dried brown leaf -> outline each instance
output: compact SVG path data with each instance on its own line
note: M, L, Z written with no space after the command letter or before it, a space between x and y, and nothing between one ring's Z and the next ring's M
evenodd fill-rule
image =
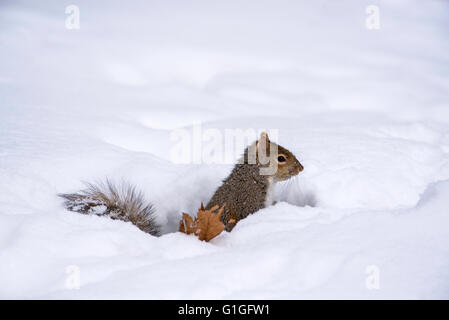
M179 231L188 234L195 233L195 232L197 229L197 218L192 218L189 214L183 213L181 222L180 223Z
M188 234L194 234L198 236L199 240L209 241L214 238L223 231L225 227L223 223L221 222L220 217L223 211L224 206L220 208L217 206L215 206L209 210L205 210L203 204L201 204L201 207L198 211L197 217L193 218L188 214L184 213L181 221L179 231Z

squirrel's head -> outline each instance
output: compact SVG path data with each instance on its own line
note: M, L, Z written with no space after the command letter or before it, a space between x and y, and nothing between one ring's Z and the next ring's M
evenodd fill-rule
M262 132L258 141L253 145L257 154L257 163L265 169L265 175L272 176L277 181L284 181L300 173L304 168L294 155L287 149L269 140L268 133ZM261 174L264 174L262 171Z

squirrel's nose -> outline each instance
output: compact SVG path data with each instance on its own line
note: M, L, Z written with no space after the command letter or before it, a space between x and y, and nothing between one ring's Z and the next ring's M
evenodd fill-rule
M298 164L297 168L298 172L296 173L298 173L304 170L304 168L302 164L298 162L297 164Z
M299 164L299 165L293 168L289 168L289 173L292 175L296 175L303 170L303 168L301 164Z

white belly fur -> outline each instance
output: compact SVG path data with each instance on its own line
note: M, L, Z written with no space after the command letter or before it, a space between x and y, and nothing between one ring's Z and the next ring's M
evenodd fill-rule
M274 183L273 178L269 178L268 183L268 187L266 195L265 206L266 207L270 206L273 204L274 200Z

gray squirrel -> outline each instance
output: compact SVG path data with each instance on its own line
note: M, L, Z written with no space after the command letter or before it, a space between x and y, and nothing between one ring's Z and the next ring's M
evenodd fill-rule
M224 208L220 218L225 226L225 230L231 231L238 221L259 210L273 204L274 183L288 179L300 173L304 168L294 155L290 151L275 143L270 141L266 133L262 132L259 139L246 148L242 157L234 167L230 174L216 191L206 206L206 211L217 205ZM77 193L58 195L65 199L64 204L68 210L86 214L94 214L124 221L129 221L145 232L156 236L160 235L160 227L156 222L154 205L145 202L143 194L130 185L125 183L117 185L107 180L103 183L87 184L87 188Z

